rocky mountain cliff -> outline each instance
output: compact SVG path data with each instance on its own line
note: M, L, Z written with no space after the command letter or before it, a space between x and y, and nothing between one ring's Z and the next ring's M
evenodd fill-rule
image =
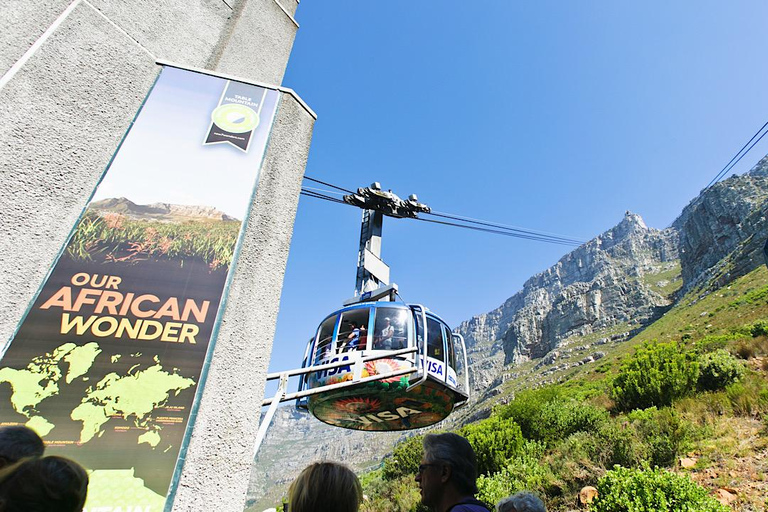
M238 220L212 207L192 205L181 205L166 203L155 203L144 205L139 205L122 196L121 198L110 198L94 202L89 205L89 209L99 212L117 213L135 220L152 220L162 222L198 221L203 220L228 221L236 221Z
M584 335L612 325L641 325L653 320L685 292L696 286L718 286L747 273L763 262L763 248L768 232L768 157L765 157L748 174L732 177L705 190L687 206L671 227L661 231L646 226L638 215L628 212L618 225L566 255L554 266L528 280L520 291L495 310L463 322L458 329L468 342L475 360L475 389L482 389L492 378L500 363L489 357L495 347L503 347L505 365L544 356L573 334ZM669 285L679 267L682 278L682 287Z
M768 158L767 155L746 175L732 177L716 184L693 200L683 211L672 227L680 233L680 254L684 292L699 286L720 286L747 273L763 262L762 249L768 236Z
M675 230L658 230L646 227L639 215L628 212L618 225L566 255L554 266L528 280L521 290L496 310L462 323L458 330L472 346L501 342L505 355L504 364L517 363L532 358L540 358L556 347L559 341L575 334L588 334L597 329L625 323L644 323L655 317L672 303L671 298L660 293L653 277L674 268L678 258L678 236Z

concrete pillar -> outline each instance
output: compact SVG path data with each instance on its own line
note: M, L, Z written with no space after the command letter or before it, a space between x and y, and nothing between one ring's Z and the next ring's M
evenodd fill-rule
M293 18L298 2L294 0L165 0L161 2L92 0L17 0L0 4L0 206L0 342L8 341L53 263L159 71L158 60L235 76L243 80L280 85L298 26ZM270 141L223 321L174 501L173 510L243 510L266 373L270 355L281 288L301 183L315 115L293 91L284 90Z

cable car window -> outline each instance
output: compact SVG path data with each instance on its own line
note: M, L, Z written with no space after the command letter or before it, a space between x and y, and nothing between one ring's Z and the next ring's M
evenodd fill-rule
M427 317L427 324L428 333L427 342L427 356L442 360L444 356L444 340L442 328L440 323L434 319Z
M450 367L455 369L456 364L455 357L455 350L453 338L451 330L445 325L446 333L448 361L448 364Z
M328 355L330 355L333 350L332 342L334 329L337 317L334 315L325 319L320 327L318 338L317 347L315 351L315 363L317 363Z
M374 341L373 348L379 350L395 350L405 348L407 345L409 331L408 320L408 311L401 308L381 307L377 307L374 326Z
M414 311L414 317L416 321L416 341L418 349L421 353L423 341L424 332L424 328L423 324L421 311Z
M368 336L369 308L359 308L343 312L338 337L337 348L339 352L346 352L352 350L365 350Z

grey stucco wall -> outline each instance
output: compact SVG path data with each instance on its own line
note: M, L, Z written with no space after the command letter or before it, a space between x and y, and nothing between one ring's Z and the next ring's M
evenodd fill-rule
M290 0L201 0L125 1L81 0L31 57L0 88L0 336L0 344L11 339L13 332L50 268L159 71L156 59L228 74L255 82L280 84L298 26L292 16L298 2ZM243 510L262 397L295 212L314 121L313 114L290 94L283 94L230 294L173 510ZM73 2L57 0L16 0L0 3L0 74L6 74Z
M104 18L85 5L79 5L40 49L0 92L0 293L0 339L4 343L8 340L66 239L159 70L152 57L113 28Z

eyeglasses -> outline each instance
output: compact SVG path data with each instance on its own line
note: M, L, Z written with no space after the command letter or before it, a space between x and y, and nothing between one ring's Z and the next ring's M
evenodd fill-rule
M436 467L441 465L439 464L430 463L428 464L422 464L418 466L417 474L421 475L425 470L426 468L431 467Z

